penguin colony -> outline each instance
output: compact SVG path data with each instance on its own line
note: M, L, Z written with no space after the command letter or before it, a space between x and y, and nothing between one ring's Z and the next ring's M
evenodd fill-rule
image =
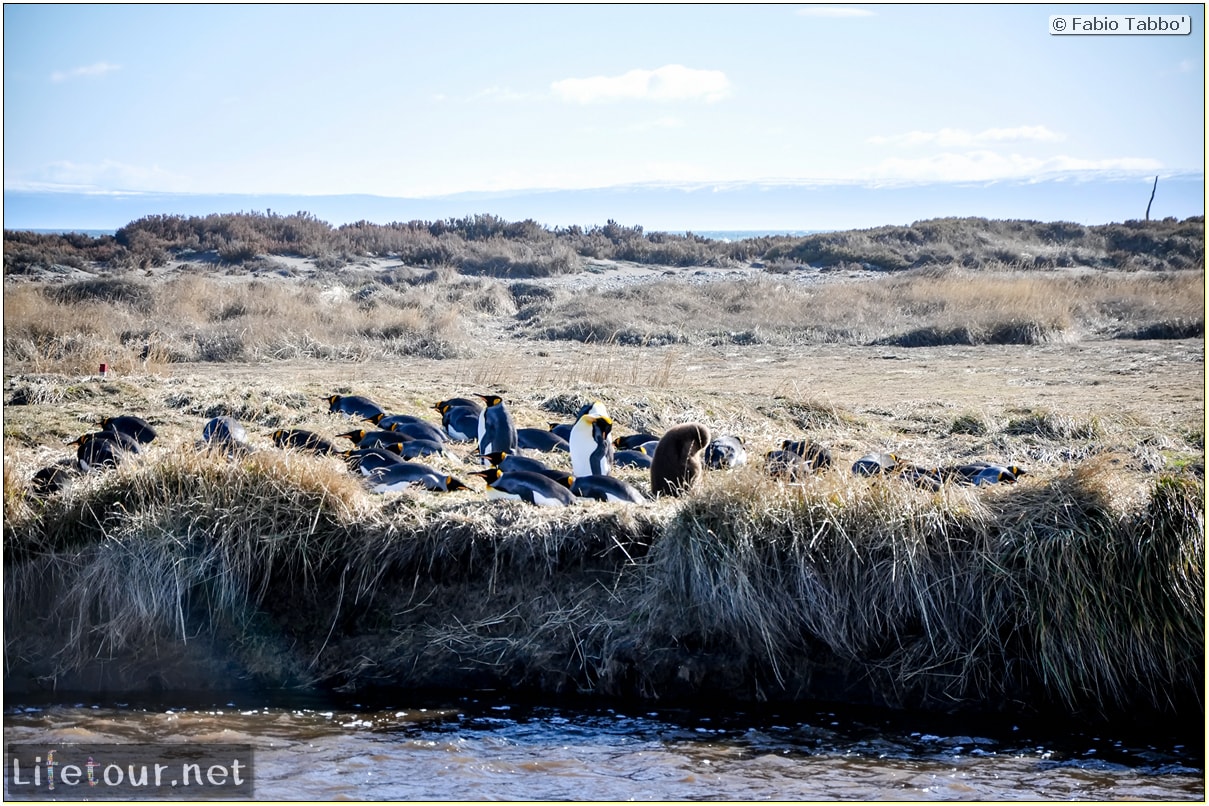
M468 474L484 480L486 496L550 507L566 506L580 499L639 504L661 496L682 496L698 485L705 471L740 468L749 462L744 438L731 434L714 436L704 423L683 423L660 435L643 432L613 437L614 421L600 400L582 406L572 423L549 423L549 429L518 428L504 398L497 393L439 400L431 407L440 417L439 424L414 415L392 414L367 397L333 395L327 398L329 414L363 420L367 426L341 432L331 439L306 429L278 429L267 435L276 448L339 457L364 478L369 491L381 493L414 488L443 493L474 489L467 482L422 463L427 456L457 456L485 468ZM98 430L66 443L75 447L75 456L38 470L31 483L36 495L44 497L63 489L78 475L118 466L157 438L154 428L139 416L125 415L102 418ZM948 483L979 486L1015 482L1027 472L1018 466L978 462L942 467L921 467L890 453L868 453L853 462L850 473L864 477L897 477L929 491ZM788 440L764 455L763 471L770 477L793 483L833 467L830 449L810 440ZM235 419L223 416L205 422L195 446L234 459L253 451L246 428ZM616 467L642 468L649 471L649 494L612 474ZM524 453L567 454L570 471ZM451 454L452 443L474 443L470 454Z

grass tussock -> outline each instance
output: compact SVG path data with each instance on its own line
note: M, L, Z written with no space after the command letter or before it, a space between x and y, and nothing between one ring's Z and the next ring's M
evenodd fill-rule
M224 264L250 264L270 255L307 257L325 268L339 269L369 256L391 256L413 265L451 265L469 273L539 276L581 270L584 258L618 260L675 267L736 265L759 260L778 271L791 271L803 264L818 268L858 266L887 272L925 267L1044 269L1082 267L1128 271L1204 269L1204 217L1127 222L1090 227L1067 222L946 218L861 230L821 233L804 237L768 236L721 242L689 233L645 232L642 226L626 226L612 220L603 225L549 229L531 220L511 222L486 213L455 219L378 224L362 221L334 228L305 211L286 216L270 213L216 213L205 216L154 215L131 222L111 236L52 235L6 230L4 255L6 275L100 263L112 270L163 266L176 256L205 254Z
M806 345L811 344L879 344L906 347L997 344L1039 344L1074 341L1085 336L1134 338L1149 333L1166 338L1203 334L1204 276L1196 271L1149 277L1129 275L1060 276L1031 273L999 274L947 271L910 273L859 282L800 284L775 276L697 284L672 281L620 289L558 294L528 303L518 317L523 332L533 337L622 344Z
M831 672L866 679L891 702L960 702L973 697L989 702L1047 701L1062 708L1113 711L1137 705L1165 710L1196 702L1203 670L1203 483L1190 477L1161 477L1140 494L1123 494L1121 475L1106 463L1094 461L1052 481L985 493L959 487L925 495L905 485L832 476L816 479L796 489L760 495L765 486L732 485L692 499L651 550L649 573L661 583L649 586L643 608L664 640L691 645L706 654L725 650L742 669L753 663L769 672L768 686L809 687L824 657L831 659Z
M125 280L84 280L56 286L19 285L5 289L5 359L23 363L33 371L93 372L101 361L124 373L182 362L219 362L309 358L352 361L403 356L441 358L465 355L472 349L463 331L467 317L483 313L496 314L512 312L510 294L497 283L443 273L407 285L364 284L356 288L313 281L294 282L231 280L187 274L156 284Z
M66 677L100 658L220 640L224 662L269 685L497 685L644 697L715 694L745 697L857 696L890 704L993 709L1006 702L1084 711L1150 708L1173 713L1196 700L1203 675L1204 479L1190 474L1140 476L1105 458L999 489L948 487L926 492L894 478L863 479L837 469L796 484L771 483L756 468L708 475L704 488L686 498L639 507L586 503L553 513L518 503L484 501L480 493L370 495L337 459L266 450L235 461L209 453L175 449L98 476L44 502L34 500L5 462L6 646L9 669L35 668L49 678Z

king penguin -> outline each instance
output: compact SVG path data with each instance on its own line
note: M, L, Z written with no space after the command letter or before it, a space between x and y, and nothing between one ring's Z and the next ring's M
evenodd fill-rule
M228 458L234 458L248 453L252 451L246 430L237 420L229 416L221 416L210 419L203 428L201 438L196 444L198 448L207 448L225 451Z
M872 453L861 457L852 465L852 471L855 475L870 476L888 473L901 463L896 455L887 453Z
M703 469L698 455L712 439L707 426L699 423L686 423L671 428L661 437L652 460L651 473L651 488L654 495L665 495L680 496L689 490L699 478Z
M487 405L479 415L478 430L479 454L484 455L495 452L515 452L518 447L518 437L516 425L502 398L498 395L478 395L483 398Z
M624 503L646 503L647 500L638 489L620 479L607 476L591 475L585 476L573 477L570 489L575 496L595 499L601 501L608 501Z
M545 476L527 471L515 471L504 473L497 466L470 474L481 477L488 483L487 498L521 500L531 504L550 507L566 506L574 503L575 496L567 486L560 484Z
M330 413L342 413L373 421L375 417L380 417L385 413L382 408L367 397L354 395L350 396L332 395L327 398Z
M113 431L123 433L131 437L141 444L151 443L156 437L156 432L144 419L131 415L122 415L115 417L107 417L102 419L99 424L100 428L104 431Z
M443 401L434 407L442 416L442 427L447 435L453 440L461 442L471 442L477 440L477 431L479 415L482 409L478 406L449 405Z
M742 437L731 435L722 435L711 441L706 447L704 457L706 467L713 469L725 469L736 468L746 464L747 457Z
M469 489L467 485L455 477L442 474L430 467L419 463L407 462L398 462L369 472L367 478L371 490L378 493L401 490L416 485L435 492L449 492L464 489Z
M611 440L612 421L603 403L597 401L582 411L572 429L569 441L573 475L578 476L601 475L608 476L612 470L614 446Z
M77 461L81 470L86 473L92 470L106 467L115 468L127 455L139 453L137 441L124 433L112 431L102 431L83 435L76 440L67 444L77 446Z

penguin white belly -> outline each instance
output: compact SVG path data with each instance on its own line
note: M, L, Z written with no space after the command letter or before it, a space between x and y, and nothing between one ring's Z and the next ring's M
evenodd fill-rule
M558 498L547 497L540 492L535 490L533 493L533 500L535 504L548 507L559 507L566 506L566 502Z
M394 492L406 490L411 487L414 482L406 481L396 481L394 482L385 482L374 484L371 488L372 491L377 493Z
M517 500L522 500L520 495L497 489L489 486L486 492L486 497L490 499Z
M591 466L591 457L596 448L590 425L585 427L578 422L572 430L569 441L573 475L578 476L594 475Z

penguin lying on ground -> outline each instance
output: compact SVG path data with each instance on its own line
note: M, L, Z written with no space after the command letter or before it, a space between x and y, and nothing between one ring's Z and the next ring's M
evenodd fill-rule
M98 424L103 431L114 431L128 435L140 444L147 444L153 441L157 435L154 429L142 418L131 415L124 415L120 416L103 418Z
M765 471L772 476L786 479L791 482L797 482L802 480L813 472L810 462L800 454L794 451L781 449L768 451L765 456Z
M351 469L367 476L378 470L404 462L401 456L380 446L368 448L359 448L339 453L348 463Z
M482 457L505 473L519 471L533 472L547 477L555 481L566 485L570 484L571 475L564 470L549 467L538 460L505 452L496 452Z
M280 448L292 448L310 451L320 455L329 454L338 454L337 450L329 441L314 433L303 429L278 429L272 433L272 439L275 445Z
M488 483L487 498L521 500L531 504L550 507L566 506L574 503L574 496L570 489L542 475L527 471L513 471L504 473L497 466L485 470L469 474L481 477Z
M734 435L722 435L714 439L706 446L704 454L704 462L706 467L712 469L726 469L739 467L746 464L746 453L742 438Z
M437 442L448 442L450 438L443 429L425 421L394 423L389 426L387 430L399 435L404 435L411 438L424 439Z
M614 467L635 467L643 469L650 468L652 463L652 456L643 449L638 449L634 450L618 450L614 452L613 457Z
M548 430L536 428L519 428L517 432L518 436L518 448L547 452L558 451L569 452L570 448L567 440L555 434Z
M356 395L351 396L333 395L327 398L330 413L342 413L372 421L376 417L380 417L385 413L382 408L367 397Z
M816 471L831 467L833 462L831 452L826 446L807 440L799 440L795 441L786 439L782 443L781 450L795 453L804 458L812 470Z
M442 427L450 439L461 442L477 441L477 430L479 414L481 407L475 407L456 405L448 405L443 401L433 407L442 414Z
M979 485L997 483L1015 483L1019 477L1026 475L1026 471L1018 466L1014 465L1003 466L985 462L974 462L963 465L940 469L939 474L944 478L963 484Z
M857 475L866 476L878 475L888 473L898 466L900 460L896 455L887 453L872 453L861 457L852 465L852 472Z
M228 459L249 454L253 449L249 442L246 430L237 420L228 416L220 416L208 420L203 428L201 438L195 442L195 447L200 450L210 449L224 451Z
M98 469L115 467L129 455L140 453L137 441L124 433L112 431L102 431L83 435L67 444L77 446L77 461L80 469L84 472Z
M55 464L42 468L35 473L32 479L32 490L34 495L41 498L46 497L65 488L71 481L79 476L80 471L77 464L71 460L63 460Z
M454 476L442 474L432 468L422 464L409 462L400 462L382 467L369 473L367 478L371 491L380 493L401 490L416 485L435 492L447 492L470 488Z
M647 433L637 433L629 435L616 437L613 441L614 446L620 450L634 450L650 442L658 442L659 437L655 435Z
M700 478L702 467L698 455L711 440L709 428L700 423L687 423L670 428L660 439L652 460L651 473L651 490L654 495L680 496L692 488Z
M570 489L575 496L590 498L601 501L609 501L625 503L647 503L647 498L637 489L623 480L614 477L597 475L568 477L571 482Z
M355 429L351 431L336 435L337 439L343 438L351 440L357 448L368 448L383 444L396 444L410 439L410 437L402 436L392 431L378 430Z
M447 408L460 407L466 407L474 409L476 413L482 410L484 406L482 402L470 398L460 397L457 397L437 402L433 407L440 412L444 412Z
M393 426L421 423L425 424L428 422L421 417L415 415L399 414L384 414L372 418L368 418L379 430L390 430Z

